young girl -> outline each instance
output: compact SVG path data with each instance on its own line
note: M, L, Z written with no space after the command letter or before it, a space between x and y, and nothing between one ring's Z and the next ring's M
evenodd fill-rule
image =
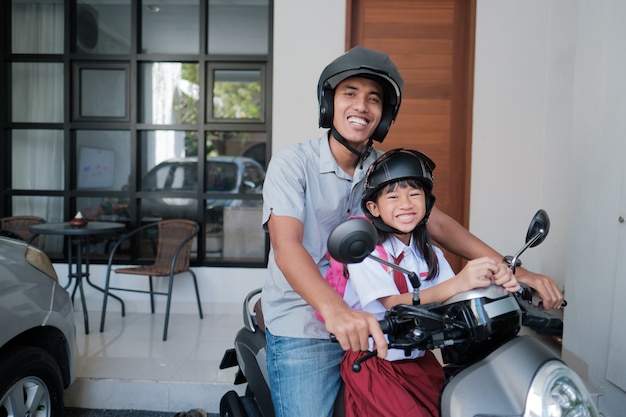
M425 155L412 149L396 149L385 153L368 170L362 202L363 212L372 220L378 231L378 244L382 244L389 260L418 274L421 282L420 297L422 303L441 302L458 293L479 287L486 287L493 283L504 286L509 291L519 290L518 282L504 271L505 266L497 260L486 257L470 261L459 274L455 275L440 249L433 246L425 226L434 203L432 171L436 165ZM444 382L443 369L431 351L414 351L407 357L404 350L391 349L385 359L373 358L363 362L361 373L352 372L351 366L364 352L345 352L340 371L345 384L346 417L383 416L439 416L439 398ZM397 304L411 304L413 287L405 276L394 272L384 268L375 260L366 258L362 263L349 265L344 298L348 304L369 312L382 319L386 310ZM373 254L380 255L376 249Z

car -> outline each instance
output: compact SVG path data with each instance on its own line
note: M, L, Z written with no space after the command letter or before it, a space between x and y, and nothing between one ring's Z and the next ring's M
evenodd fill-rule
M205 167L206 183L205 191L230 194L261 193L265 174L263 167L253 159L240 156L216 156L207 158ZM197 191L197 157L192 157L170 159L160 163L150 170L142 179L142 191L182 191L193 192ZM142 215L147 216L170 218L175 217L194 218L196 214L196 201L191 198L145 198L142 204ZM225 207L234 203L233 199L207 199L207 209L211 210ZM259 200L252 204L259 204Z
M240 194L262 194L265 171L262 165L251 158L240 156L215 156L206 158L205 173L205 191L219 193L221 198L207 198L204 219L197 219L197 199L190 197L170 194L162 197L143 197L141 204L141 218L185 218L204 222L206 231L206 253L220 253L225 257L251 256L262 257L264 253L265 238L263 234L245 224L244 220L260 225L262 208L262 199L241 199ZM198 166L196 157L167 159L154 167L142 178L142 191L177 192L197 192L197 172ZM250 249L240 249L246 246Z
M75 379L74 358L76 333L73 308L69 293L60 284L48 256L39 249L20 240L2 235L0 239L0 416L61 417L64 412L64 391Z
M263 166L251 158L240 156L207 156L205 168L206 184L205 191L222 194L221 198L207 198L205 215L203 220L206 224L207 241L206 246L208 252L222 252L222 235L228 233L227 240L233 237L231 225L224 225L224 212L229 209L229 215L236 211L247 211L246 217L261 220L262 199L239 199L240 194L262 194L265 177ZM180 192L196 192L198 188L198 159L194 157L168 159L158 164L143 177L141 191ZM198 220L198 209L197 198L170 195L162 197L146 197L142 199L141 206L142 218L182 218ZM252 247L260 248L261 256L264 250L264 238L262 234L257 238L248 236L247 240ZM227 257L232 251L222 254Z

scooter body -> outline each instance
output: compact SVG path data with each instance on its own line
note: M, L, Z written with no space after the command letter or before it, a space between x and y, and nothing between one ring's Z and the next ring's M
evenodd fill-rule
M527 406L527 392L538 370L546 364L553 363L560 365L564 365L547 346L531 336L518 336L497 349L484 359L466 368L448 381L442 393L441 400L441 416L469 417L482 415L495 416L522 416Z
M441 394L440 417L512 416L533 417L574 415L595 417L599 415L583 383L578 376L561 361L557 352L533 336L518 336L522 325L527 325L539 334L558 335L562 334L562 321L529 301L527 296L515 296L494 285L486 288L472 290L455 296L444 302L424 305L398 305L389 310L380 324L389 339L389 346L397 348L440 349L446 376L446 384ZM264 325L259 300L261 290L257 289L248 294L243 305L244 326L235 337L235 347L225 353L219 368L239 366L236 382L248 382L246 394L242 396L231 390L222 397L220 411L221 417L274 417L266 369ZM517 263L519 254L545 238L549 222L544 211L538 224L543 227L541 240L536 237L537 219L540 210L533 220L526 239L527 245L516 255L508 259L513 269ZM335 408L335 417L343 417L343 402L340 393ZM363 225L349 226L362 237ZM345 263L359 260L333 256ZM336 247L346 248L345 239ZM329 238L329 251L332 246Z

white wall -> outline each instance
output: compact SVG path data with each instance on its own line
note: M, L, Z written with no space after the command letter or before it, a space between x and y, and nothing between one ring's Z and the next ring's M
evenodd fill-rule
M471 208L471 231L502 251L511 252L522 243L526 223L537 208L545 208L552 217L552 228L546 242L523 257L530 268L553 276L565 289L566 300L563 358L588 380L594 392L600 393L599 406L605 416L622 416L626 400L624 371L626 359L624 329L621 318L626 312L617 289L626 289L619 266L625 266L626 245L624 225L617 220L626 210L626 171L623 167L626 160L626 82L626 49L622 44L626 31L623 20L626 15L626 3L615 0L544 0L521 1L478 0L476 50Z
M541 208L546 209L552 218L550 236L539 249L531 249L522 256L525 265L532 269L541 271L555 278L562 288L564 282L565 260L557 249L563 243L567 225L564 214L565 202L561 188L566 180L572 115L573 51L571 32L572 21L576 18L567 0L526 2L479 0L477 9L473 147L470 212L470 230L504 254L513 254L523 245L528 223L535 212ZM553 8L559 10L559 20L552 22Z
M302 0L274 0L274 42L273 124L272 151L275 152L293 143L318 136L321 131L318 128L317 82L324 67L334 59L345 51L345 36L346 6L343 1L329 0L306 1Z

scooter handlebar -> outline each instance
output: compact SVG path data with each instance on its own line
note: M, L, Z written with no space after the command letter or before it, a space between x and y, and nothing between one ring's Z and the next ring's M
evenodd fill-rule
M392 326L388 318L383 318L385 319L379 320L379 324L383 333L386 334L390 333L391 329L392 331ZM335 335L331 333L329 337L330 337L331 342L335 343L339 343Z

